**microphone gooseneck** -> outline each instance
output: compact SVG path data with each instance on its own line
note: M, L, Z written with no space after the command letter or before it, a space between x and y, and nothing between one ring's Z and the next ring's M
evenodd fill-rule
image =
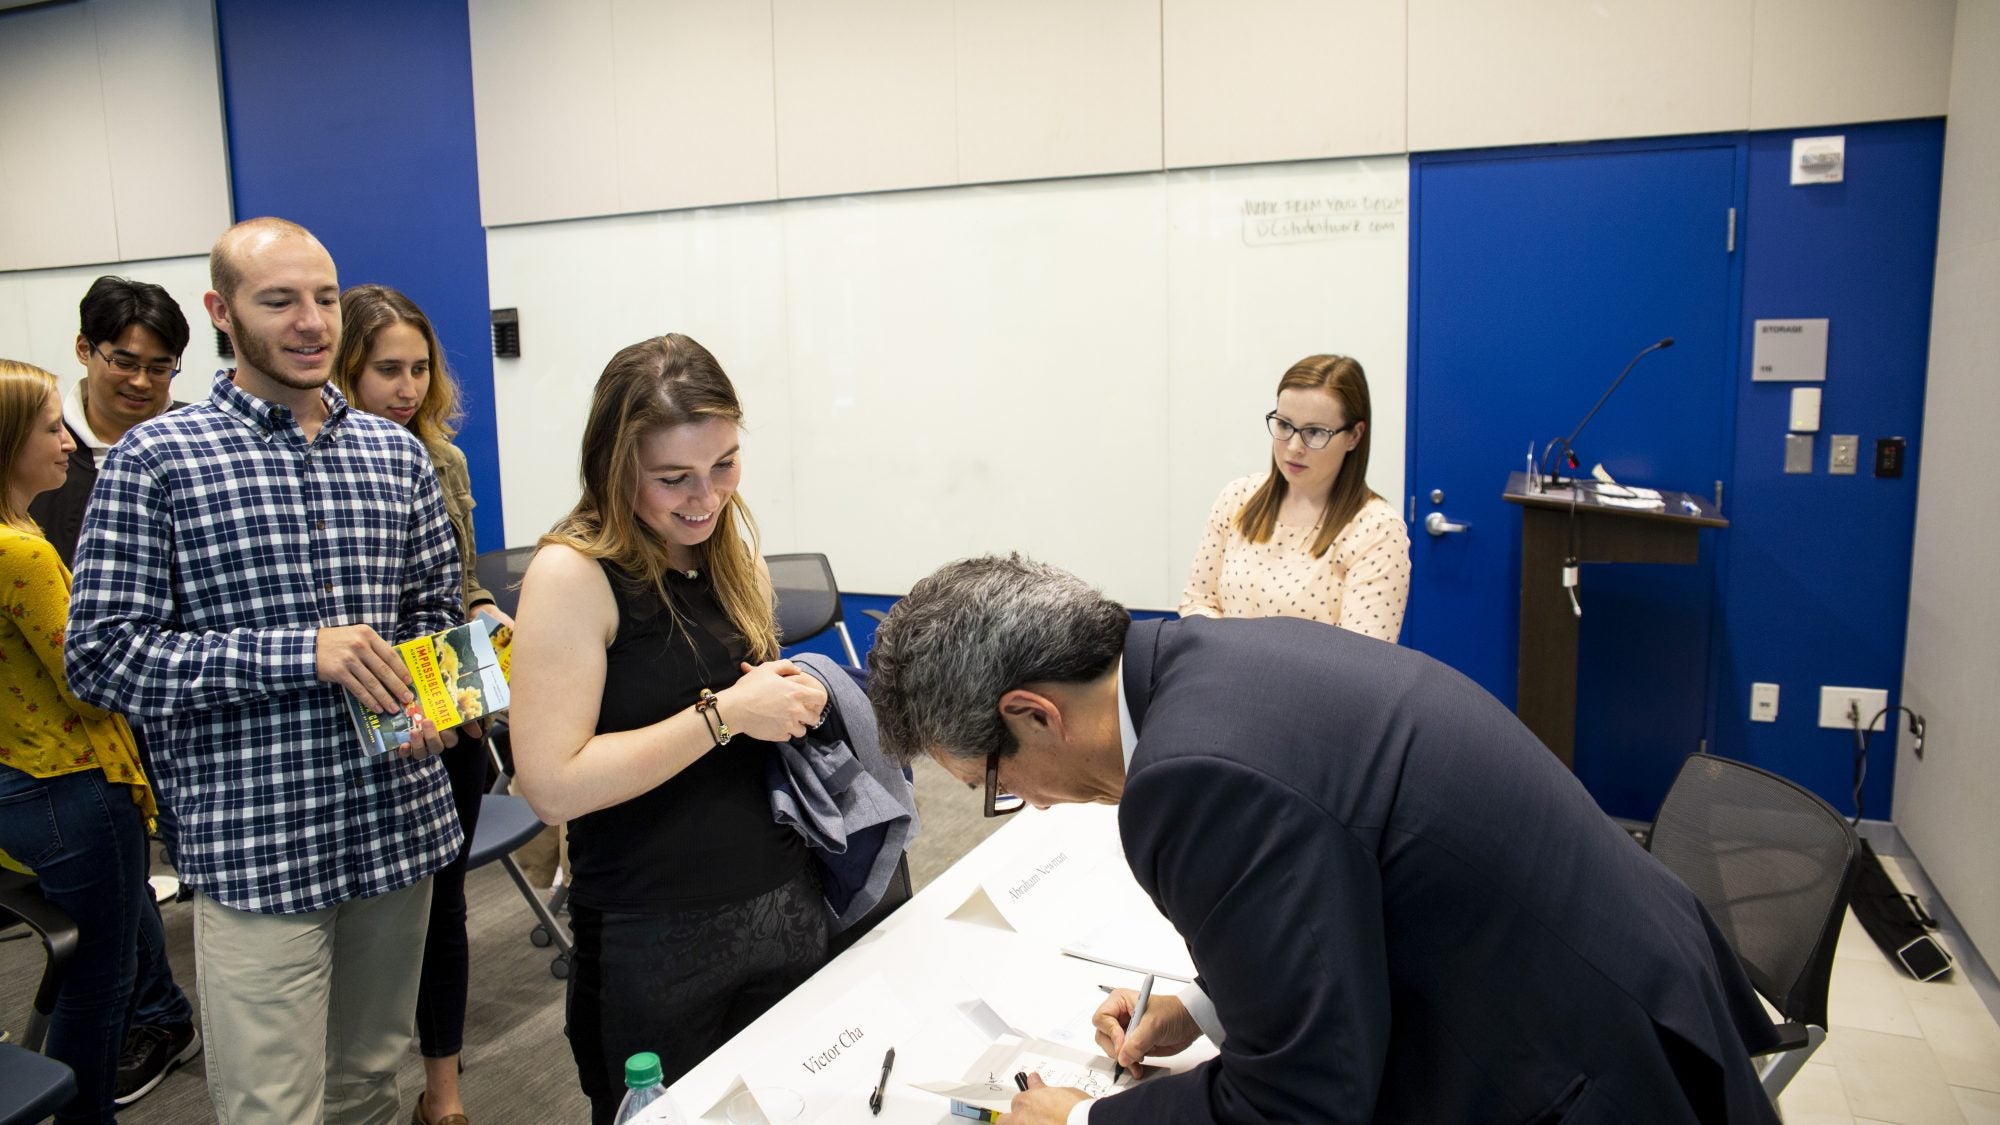
M1551 441L1542 460L1546 466L1549 454L1559 447L1564 451L1565 459L1573 471L1578 465L1572 443L1622 383L1639 361L1649 354L1674 346L1674 337L1663 338L1641 350L1625 366L1596 403L1577 425L1568 437Z

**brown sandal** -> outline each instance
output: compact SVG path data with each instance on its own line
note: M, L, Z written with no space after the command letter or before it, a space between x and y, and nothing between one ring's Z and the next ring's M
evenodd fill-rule
M427 1116L424 1109L424 1094L420 1093L412 1119L412 1125L469 1125L469 1119L463 1114L452 1114L442 1118L432 1119Z

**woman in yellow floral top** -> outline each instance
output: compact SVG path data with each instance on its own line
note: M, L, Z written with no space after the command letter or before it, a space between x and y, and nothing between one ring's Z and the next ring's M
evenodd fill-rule
M138 967L138 932L151 901L147 873L146 822L154 812L152 793L137 759L131 732L122 718L79 701L65 683L62 649L71 576L26 510L34 496L63 484L74 443L67 433L53 375L32 365L0 359L0 462L6 477L0 493L0 850L37 874L42 894L77 924L80 945L62 982L45 1049L76 1072L79 1092L57 1115L58 1122L110 1122L127 1015Z

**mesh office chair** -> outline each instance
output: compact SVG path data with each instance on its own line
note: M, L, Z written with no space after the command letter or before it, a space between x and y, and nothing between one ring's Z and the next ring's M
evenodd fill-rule
M1829 984L1835 949L1856 870L1858 841L1850 824L1818 796L1783 777L1731 760L1699 754L1688 757L1664 802L1651 832L1650 851L1693 890L1737 955L1754 987L1780 1012L1782 1043L1759 1064L1761 1083L1773 1101L1826 1037Z
M776 598L776 613L780 636L785 645L800 644L832 628L837 631L850 666L860 668L862 663L843 620L838 588L826 556L818 553L766 555Z

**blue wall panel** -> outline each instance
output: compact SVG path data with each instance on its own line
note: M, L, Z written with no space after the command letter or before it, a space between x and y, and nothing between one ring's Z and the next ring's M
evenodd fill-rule
M276 214L312 229L335 258L343 286L376 281L407 292L433 319L463 393L467 412L457 442L470 464L481 550L503 546L488 304L486 244L479 210L468 14L464 0L419 3L361 0L332 4L279 0L217 0L216 13L236 218Z
M1929 120L1752 135L1748 208L1741 231L1745 258L1733 489L1726 506L1732 526L1717 539L1724 554L1718 637L1714 750L1794 777L1851 815L1852 734L1816 726L1821 685L1886 688L1897 703L1904 655L1941 174L1944 122ZM1813 473L1782 473L1791 383L1752 383L1749 376L1755 319L1829 317L1827 376ZM1847 178L1839 185L1790 186L1788 161L1795 135L1846 135ZM1893 730L1873 735L1864 801L1867 816L1888 818L1896 740ZM1870 472L1875 438L1907 437L1907 466L1901 479L1875 479ZM1852 477L1827 474L1828 436L1860 435L1861 471ZM1776 723L1748 722L1750 683L1778 682L1781 708Z

